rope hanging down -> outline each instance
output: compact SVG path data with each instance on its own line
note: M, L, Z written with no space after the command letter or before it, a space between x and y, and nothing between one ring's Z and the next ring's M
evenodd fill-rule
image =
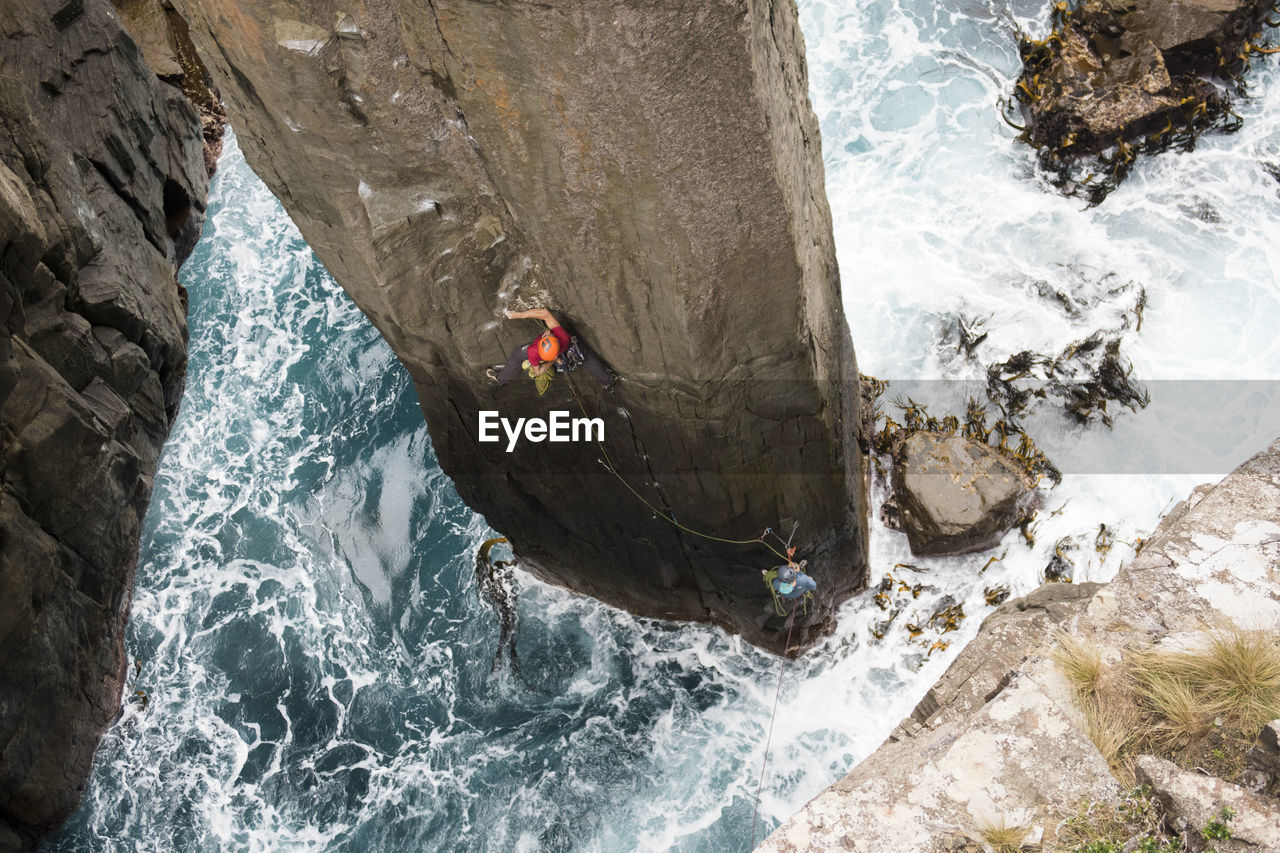
M774 554L785 561L789 561L789 557L765 541L764 536L773 532L771 528L766 529L759 537L752 539L735 540L716 536L689 527L676 520L673 513L669 515L655 506L631 485L618 471L602 441L598 440L597 444L603 456L601 464L612 474L639 500L656 515L682 531L708 540L737 545L762 545ZM584 417L590 417L581 399L571 376L566 374L573 396Z
M783 678L787 661L786 653L790 648L790 642L796 614L799 605L797 601L788 620L788 633L780 666L777 686L767 734L765 750L760 777L754 801L751 840L749 849L754 851L759 802L766 771L771 742L771 738L777 711Z

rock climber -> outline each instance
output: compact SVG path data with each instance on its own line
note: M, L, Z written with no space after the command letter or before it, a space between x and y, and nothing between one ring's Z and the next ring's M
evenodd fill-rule
M537 308L525 311L505 311L507 319L537 319L542 321L547 329L532 343L515 347L504 365L495 365L486 371L487 377L503 386L517 377L522 370L528 374L541 394L545 392L555 372L567 372L583 365L597 378L606 390L611 390L618 377L607 368L595 353L566 331L550 311L544 308Z
M782 598L789 600L796 600L801 599L807 594L816 590L817 584L815 580L803 571L808 561L804 559L798 564L791 560L789 552L787 564L778 568L776 577L772 581L773 590Z

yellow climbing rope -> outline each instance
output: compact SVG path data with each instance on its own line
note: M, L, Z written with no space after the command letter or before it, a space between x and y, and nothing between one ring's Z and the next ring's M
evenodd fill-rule
M764 536L768 530L759 537L752 539L735 540L717 536L688 527L655 506L631 485L618 471L602 441L598 440L597 443L604 457L603 464L634 496L659 517L685 532L708 540L737 545L762 545L783 560L789 560L787 555L779 551L765 541ZM574 398L584 417L590 417L579 395L572 377L566 374Z

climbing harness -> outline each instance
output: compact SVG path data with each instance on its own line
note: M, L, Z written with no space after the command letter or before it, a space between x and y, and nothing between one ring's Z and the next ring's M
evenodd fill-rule
M556 373L568 373L585 363L585 354L577 336L571 336L569 346L562 352L559 360L554 362Z
M769 724L762 767L753 806L752 832L749 850L754 850L755 846L756 828L760 798L767 767L767 763L770 749L772 732L776 718L781 689L794 625L796 612L799 606L798 601L793 608L788 623L788 633L780 666L775 698Z

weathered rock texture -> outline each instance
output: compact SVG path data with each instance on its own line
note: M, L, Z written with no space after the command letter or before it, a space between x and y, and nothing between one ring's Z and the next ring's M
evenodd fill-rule
M1035 484L1022 464L999 450L960 436L917 430L904 439L895 450L892 469L894 524L907 535L912 552L918 555L956 555L989 549L997 545L1003 535L1031 513L1035 500Z
M1065 3L1055 8L1053 32L1043 41L1022 40L1021 48L1025 68L1014 89L1026 123L1025 138L1040 150L1042 164L1062 177L1069 188L1081 189L1099 201L1126 173L1138 150L1158 150L1174 145L1191 148L1198 134L1230 117L1227 84L1244 70L1274 3L1269 0L1085 0L1069 10ZM1081 185L1067 177L1075 160L1089 158L1086 168L1096 175ZM1100 164L1094 157L1116 147Z
M1253 794L1225 781L1185 770L1168 761L1144 754L1135 760L1135 774L1139 783L1149 785L1160 802L1171 828L1181 836L1186 850L1197 853L1212 846L1216 853L1245 853L1249 851L1280 851L1280 801ZM1231 809L1235 817L1228 823L1232 839L1210 843L1202 836L1202 827L1218 816L1223 807Z
M1054 624L1097 643L1106 660L1118 660L1122 649L1191 643L1206 628L1234 623L1243 627L1280 625L1280 445L1278 441L1210 489L1201 489L1167 516L1143 550L1111 583L1096 589L1049 584L1021 603L1011 601L993 614L939 682L884 745L770 836L760 850L948 851L957 838L976 836L979 825L1024 825L1047 831L1086 800L1118 804L1120 787L1084 731L1069 685L1047 656ZM1089 596L1075 604L1053 599L1077 591Z
M865 522L856 365L841 307L816 122L808 104L802 40L792 0L734 0L688 4L559 0L547 3L252 0L174 0L227 102L246 158L286 207L315 252L392 345L415 383L439 459L463 498L510 538L526 569L639 614L718 622L774 648L783 642L759 570L777 560L761 547L703 539L662 520L604 468L594 444L478 444L478 411L496 409L510 419L579 408L564 378L540 399L525 379L499 390L487 384L482 371L538 332L533 322L503 322L502 309L546 305L558 313L625 378L617 397L605 396L589 376L575 377L586 412L604 418L607 453L633 489L685 526L727 539L748 540L798 519L797 541L820 585L818 603L795 629L801 643L818 634L837 603L865 584Z
M181 91L158 81L106 0L20 0L0 6L0 648L0 850L23 846L76 808L98 739L118 710L126 663L122 643L140 532L156 462L178 404L186 369L185 297L174 270L199 236L207 184L198 116Z
M220 96L189 37L187 25L168 0L111 0L125 27L141 51L146 62L160 78L182 89L192 103L199 109L204 146L204 160L207 174L212 177L221 151L226 119Z

